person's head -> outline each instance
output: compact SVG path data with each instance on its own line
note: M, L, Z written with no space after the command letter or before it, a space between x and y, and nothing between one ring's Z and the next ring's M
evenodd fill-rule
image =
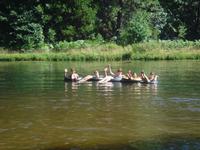
M97 74L99 72L96 70L94 70L94 74Z
M144 73L143 69L141 72L142 76Z
M71 68L71 72L73 73L77 73L76 72L74 68Z
M118 72L122 72L122 69L120 68L116 71Z
M130 70L128 70L128 73L131 74L133 72Z
M150 72L150 75L154 75L154 73L152 72Z

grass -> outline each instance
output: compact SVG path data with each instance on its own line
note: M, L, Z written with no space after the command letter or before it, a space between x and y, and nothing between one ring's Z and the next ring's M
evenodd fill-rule
M0 61L109 61L132 60L176 60L191 59L195 60L200 59L200 41L151 41L147 42L130 45L124 47L117 45L113 43L91 44L88 47L87 45L79 42L79 46L75 44L69 48L69 45L66 50L62 44L63 49L54 49L48 52L36 51L38 52L23 53L13 52L11 53L7 50L0 50ZM82 44L83 47L80 46Z

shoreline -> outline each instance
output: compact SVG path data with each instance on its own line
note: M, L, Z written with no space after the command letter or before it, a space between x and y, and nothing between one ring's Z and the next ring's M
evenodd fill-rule
M147 51L143 52L135 51L117 51L113 52L113 51L102 52L92 51L94 52L90 52L84 51L86 52L77 51L72 53L70 52L57 52L29 53L0 53L0 61L121 61L142 60L148 61L153 60L200 60L200 50L176 50L166 51L162 50L156 51L158 50L154 50L152 51Z
M25 51L13 51L5 49L0 49L0 61L120 61L143 60L147 60L145 61L152 60L200 60L200 41L184 41L178 40L180 41L152 41L134 44L125 46L121 46L114 43L102 43L85 46L87 44L77 47L75 46L70 48L68 47L63 47L59 49L54 48L50 49L31 50Z

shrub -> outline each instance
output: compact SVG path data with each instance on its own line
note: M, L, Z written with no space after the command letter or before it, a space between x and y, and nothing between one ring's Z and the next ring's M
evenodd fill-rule
M71 49L75 49L88 48L92 47L95 48L95 47L100 45L105 41L101 40L100 41L96 40L78 40L76 41L69 42L67 41L61 41L55 44L54 49L56 51L65 51Z
M151 30L150 26L148 22L149 22L149 17L146 12L138 11L129 22L120 32L120 43L124 45L140 42L147 40L151 35Z
M56 34L55 30L54 30L50 28L48 31L47 35L47 39L48 43L54 43L55 41Z
M18 34L17 37L19 40L23 41L22 48L23 49L36 49L41 47L44 43L44 39L43 30L40 24L33 23L29 23L31 24L28 24L24 26L19 27L19 30L23 30L25 32L21 32L21 34ZM27 32L24 34L22 33Z
M11 19L9 24L11 29L11 32L9 33L10 37L9 43L9 47L26 50L29 49L36 49L42 47L40 46L44 44L44 41L43 28L41 24L36 22L33 18L34 18L34 11L32 10L23 10L25 11L18 12L12 11L11 15L13 19L9 18Z
M178 28L178 38L181 39L185 39L186 33L187 33L187 29L185 25L180 25Z
M84 48L85 46L85 41L83 40L80 40L72 42L64 41L60 41L59 43L55 44L55 50L57 51L66 50L80 48Z

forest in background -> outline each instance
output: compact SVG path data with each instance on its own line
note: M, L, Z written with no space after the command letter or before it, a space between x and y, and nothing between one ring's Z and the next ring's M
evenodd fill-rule
M200 0L55 0L28 0L24 1L18 0L0 0L0 46L4 49L24 51L33 49L53 49L57 47L60 48L65 42L69 47L69 43L75 41L79 44L84 43L82 41L113 42L124 46L130 44L143 42L151 40L175 40L179 39L184 40L195 41L200 39Z

